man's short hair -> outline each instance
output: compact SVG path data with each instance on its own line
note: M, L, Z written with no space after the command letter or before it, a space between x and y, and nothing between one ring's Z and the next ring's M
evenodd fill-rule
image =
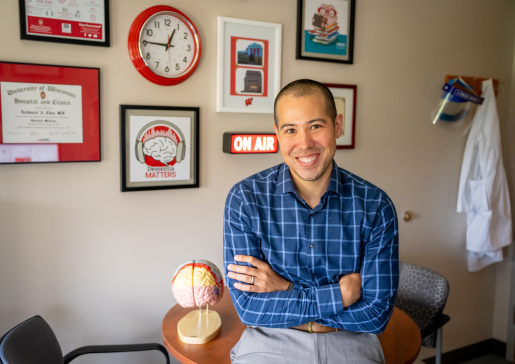
M333 123L337 115L334 98L330 90L323 83L308 79L300 79L294 81L283 87L275 99L274 106L274 115L275 125L278 126L277 106L278 102L283 96L292 95L295 97L299 97L310 96L319 93L323 96L325 104L325 111Z

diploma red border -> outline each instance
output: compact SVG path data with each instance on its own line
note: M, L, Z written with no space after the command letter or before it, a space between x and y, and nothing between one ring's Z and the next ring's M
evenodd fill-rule
M100 68L89 68L20 63L0 62L0 82L40 83L64 85L82 85L83 143L52 143L58 145L58 162L73 162L100 161L100 84ZM0 95L0 144L3 144L3 129L1 107L1 93ZM46 162L20 162L7 164L30 163L48 163ZM35 146L43 143L34 143ZM8 145L15 145L13 142ZM30 143L22 143L26 145Z

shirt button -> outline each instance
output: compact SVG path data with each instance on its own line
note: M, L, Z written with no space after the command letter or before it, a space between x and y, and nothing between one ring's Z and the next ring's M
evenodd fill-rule
M315 245L314 244L310 244L310 248L314 248Z

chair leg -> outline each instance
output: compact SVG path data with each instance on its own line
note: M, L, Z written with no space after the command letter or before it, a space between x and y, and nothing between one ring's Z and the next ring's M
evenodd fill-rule
M441 327L437 330L436 345L436 364L441 364L442 348L442 327Z

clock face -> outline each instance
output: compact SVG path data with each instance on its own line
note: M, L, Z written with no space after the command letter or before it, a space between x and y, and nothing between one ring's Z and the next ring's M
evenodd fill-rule
M150 16L142 26L139 36L139 51L140 55L148 69L159 76L167 78L177 78L186 74L191 70L192 66L196 66L198 59L199 39L194 28L188 19L177 13L170 11L162 11Z
M170 86L180 84L189 78L196 69L199 63L201 52L201 42L198 30L195 25L187 16L177 9L166 5L158 5L149 8L140 13L133 22L129 31L128 42L129 55L133 64L138 72L149 81L162 86Z

